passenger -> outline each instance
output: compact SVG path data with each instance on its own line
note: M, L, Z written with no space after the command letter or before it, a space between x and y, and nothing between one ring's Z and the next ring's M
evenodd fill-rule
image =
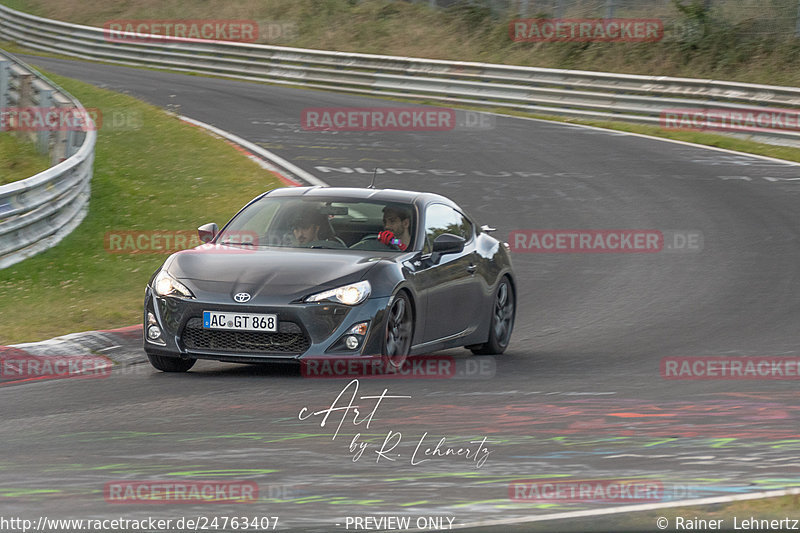
M386 206L383 210L383 222L385 230L378 234L378 240L382 243L389 246L394 246L405 252L411 241L410 229L411 221L411 214L409 209L397 206Z

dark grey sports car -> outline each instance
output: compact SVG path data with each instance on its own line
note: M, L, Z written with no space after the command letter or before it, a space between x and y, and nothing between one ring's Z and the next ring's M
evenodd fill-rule
M276 189L263 194L246 205L221 231L212 223L198 229L203 246L171 255L149 281L144 302L144 348L153 367L166 372L186 372L199 359L252 363L320 357L380 356L393 365L402 364L406 357L463 345L477 354L500 354L508 347L516 313L515 282L508 246L489 235L490 227L480 227L451 200L435 194L406 191L347 188L304 187Z

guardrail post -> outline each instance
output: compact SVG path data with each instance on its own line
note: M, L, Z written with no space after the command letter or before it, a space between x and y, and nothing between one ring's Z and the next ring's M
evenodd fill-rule
M33 79L33 74L26 73L17 75L18 82L17 89L17 99L16 106L21 108L33 106L33 91L32 87ZM16 131L17 136L29 142L34 140L35 136L29 132L21 131Z
M32 87L33 79L33 74L28 73L18 74L17 101L17 106L22 107L29 107L33 105L33 91Z
M71 155L69 146L68 145L73 138L71 128L59 128L52 133L53 142L50 150L51 160L51 165L56 165ZM53 93L53 107L61 111L71 112L74 108L70 101L58 93Z
M563 0L555 0L554 13L554 18L558 18L559 19L564 17L564 4Z
M4 60L0 60L0 114L8 105L8 95L10 72L10 62ZM1 127L0 131L2 131Z
M798 8L796 20L795 36L800 37L800 1L798 1Z
M53 90L41 87L37 87L38 112L40 117L47 117L50 113L53 101ZM37 150L42 154L49 154L51 133L47 124L42 124L41 128L36 131L36 142Z
M606 10L605 17L606 19L610 19L614 18L615 6L615 0L606 0L606 4L605 6Z
M66 132L65 153L65 157L69 158L79 150L85 139L87 134L86 131L70 129L70 130Z

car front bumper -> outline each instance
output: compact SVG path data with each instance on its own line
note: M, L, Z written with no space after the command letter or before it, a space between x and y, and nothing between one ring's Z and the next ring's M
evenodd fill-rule
M207 302L184 298L156 296L149 285L146 290L144 305L144 349L148 354L161 356L249 363L299 360L307 357L376 356L382 352L386 312L391 297L370 298L356 306L327 303L301 303L269 306ZM203 329L202 322L203 311L276 314L278 318L278 331L274 333ZM369 324L365 335L355 335L359 341L356 349L347 349L343 341L352 327L364 322ZM157 338L149 338L150 326L156 326L161 333Z

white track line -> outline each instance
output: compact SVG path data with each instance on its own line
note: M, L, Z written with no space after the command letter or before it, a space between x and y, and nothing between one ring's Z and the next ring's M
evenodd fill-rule
M210 131L228 140L245 148L284 169L290 172L297 177L312 185L327 187L329 185L318 178L279 156L241 137L211 125L186 116L178 115L180 119L187 122Z
M755 158L797 166L800 166L800 162L791 161L762 155L739 151L701 144L638 133L625 131L602 127L552 120L531 117L527 117L490 112L484 112L491 114L504 117L533 121L544 122L550 124L559 124L567 126L597 130L599 131L638 137L688 146Z

